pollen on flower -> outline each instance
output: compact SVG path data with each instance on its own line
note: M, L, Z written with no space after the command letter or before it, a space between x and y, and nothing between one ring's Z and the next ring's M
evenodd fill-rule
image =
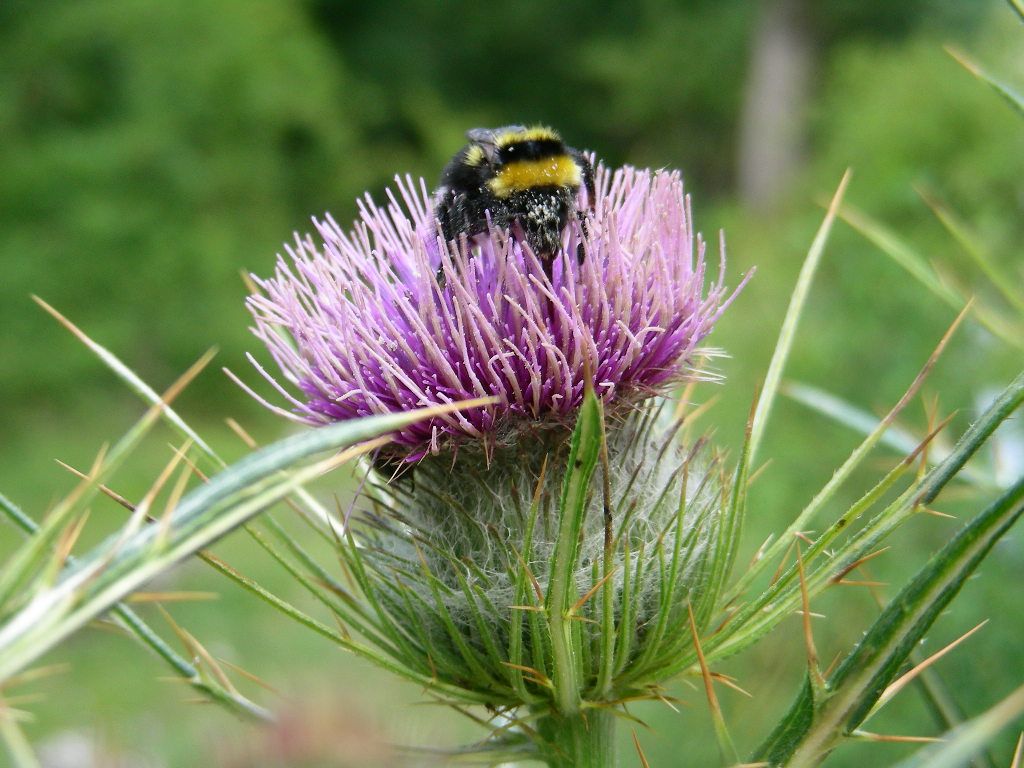
M724 289L724 255L720 258L717 280L707 285L704 242L693 232L689 204L678 172L597 168L597 202L584 223L570 219L549 277L536 255L513 234L495 227L467 242L447 243L440 237L425 184L401 177L385 208L367 198L359 203L360 218L348 232L331 218L315 223L320 238L298 237L280 258L273 278L255 279L262 292L248 300L256 334L266 345L291 389L279 383L256 362L256 367L291 404L291 411L262 402L295 420L316 424L486 396L498 396L497 404L435 417L404 429L394 440L404 458L413 459L470 441L500 440L522 429L569 421L582 400L587 376L606 405L632 404L696 374L694 363L699 346L734 295Z

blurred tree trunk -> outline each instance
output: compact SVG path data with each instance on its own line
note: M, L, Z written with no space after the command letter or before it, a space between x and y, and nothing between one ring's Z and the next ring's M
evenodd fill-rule
M749 69L740 122L738 156L738 192L742 202L763 211L771 211L784 197L802 166L808 105L816 48L808 20L807 0L760 0L759 19L752 41Z

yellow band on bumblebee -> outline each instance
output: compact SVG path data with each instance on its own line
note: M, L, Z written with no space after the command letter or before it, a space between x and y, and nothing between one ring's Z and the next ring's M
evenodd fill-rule
M487 180L488 187L496 197L505 197L513 193L540 187L567 187L578 190L581 182L581 174L579 166L572 158L566 155L558 155L553 157L536 160L511 162L500 168L492 179Z

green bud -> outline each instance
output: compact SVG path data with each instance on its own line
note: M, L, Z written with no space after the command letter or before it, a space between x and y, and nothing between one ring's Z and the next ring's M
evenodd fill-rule
M598 461L586 487L581 524L567 528L563 521L566 479L578 462L567 429L550 429L505 446L423 459L410 471L371 492L374 502L357 534L370 604L401 633L401 647L393 648L398 660L444 684L471 691L492 708L520 717L566 714L564 702L576 700L581 709L614 706L615 702L653 695L652 689L682 670L681 659L692 656L691 608L699 632L710 620L716 600L714 575L733 554L723 551L719 529L730 494L721 461L702 438L687 446L678 424L667 423L665 403L639 409L605 429L606 461ZM565 619L572 676L559 676L558 618ZM550 601L559 571L568 573L566 617ZM600 456L602 429L596 430L597 449L590 454ZM558 560L569 552L571 569ZM560 690L568 678L575 691Z

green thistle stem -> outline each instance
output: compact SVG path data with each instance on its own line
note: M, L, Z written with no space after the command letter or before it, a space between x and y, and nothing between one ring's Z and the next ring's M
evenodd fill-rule
M616 765L615 736L615 714L609 709L590 709L568 717L553 715L545 717L537 723L538 731L551 751L546 757L549 766L553 768L612 768Z

